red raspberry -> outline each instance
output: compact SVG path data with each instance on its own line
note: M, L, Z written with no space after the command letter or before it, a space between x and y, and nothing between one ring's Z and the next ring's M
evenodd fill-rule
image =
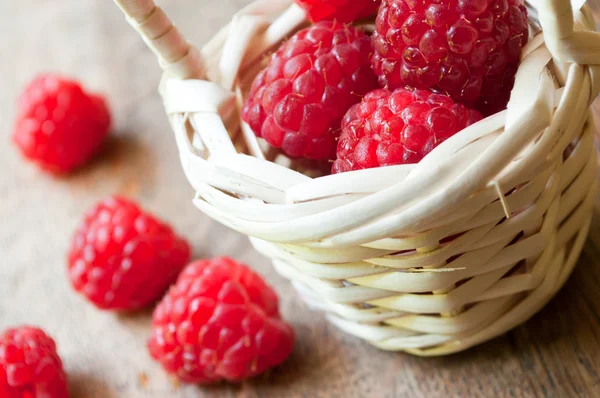
M273 146L281 149L291 157L306 157L312 159L332 159L335 154L335 142L343 115L349 107L359 101L362 96L377 86L376 78L370 67L369 59L372 52L369 38L361 31L353 27L334 22L323 21L297 33L273 55L266 69L259 73L254 82L243 110L243 118L257 135Z
M86 93L77 82L51 75L42 75L31 82L20 98L16 126L13 136L13 140L26 158L38 164L42 169L54 173L67 173L84 164L99 151L108 133L110 125L110 115L104 99L99 96Z
M325 20L336 20L340 22L347 23L353 22L359 19L376 14L382 0L296 0L296 3L302 7L306 12L309 19L314 22Z
M454 100L470 105L477 103L476 107L487 115L505 108L509 98L522 48L528 40L527 13L522 0L450 0L442 2L431 0L384 0L377 17L376 30L372 38L374 49L373 66L383 86L393 89L407 85L418 88L427 88L450 95Z
M283 362L291 352L294 340L294 331L280 316L278 309L278 299L275 292L264 281L261 277L246 266L226 257L193 262L183 271L178 280L154 311L152 335L148 342L148 347L152 357L159 361L168 372L187 382L207 384L223 380L236 382L253 377Z
M25 398L29 397L48 398L65 398L69 397L66 376L64 372L61 360L56 351L56 345L52 338L45 334L41 329L27 326L9 329L0 334L0 398Z
M361 103L353 106L346 115L342 123L342 133L338 142L337 157L332 169L334 173L400 164L417 163L428 153L441 143L461 130L481 119L479 112L467 108L461 104L455 104L450 97L425 90L405 88L399 88L392 93L384 89L375 90L364 97Z
M83 222L74 236L68 259L68 273L75 290L87 297L91 302L101 309L120 310L133 310L145 307L157 300L175 280L190 258L190 248L187 242L175 234L171 228L142 210L134 202L118 197L112 197L101 202L87 213Z

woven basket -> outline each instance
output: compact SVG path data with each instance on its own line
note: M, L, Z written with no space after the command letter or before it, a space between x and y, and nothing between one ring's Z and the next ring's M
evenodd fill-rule
M154 52L165 72L160 91L175 135L185 175L197 193L193 202L200 210L229 227L250 236L256 249L272 259L277 271L290 280L310 307L324 311L328 319L341 329L380 348L427 356L455 353L490 339L524 322L544 306L563 285L576 263L590 225L596 186L596 157L589 106L600 90L600 34L595 32L591 10L580 0L538 0L529 2L531 39L525 48L508 109L469 127L443 143L418 164L387 167L320 177L304 163L290 160L255 137L239 115L247 90L267 55L286 37L307 23L303 12L289 0L258 0L239 12L201 51L189 44L152 0L115 0Z

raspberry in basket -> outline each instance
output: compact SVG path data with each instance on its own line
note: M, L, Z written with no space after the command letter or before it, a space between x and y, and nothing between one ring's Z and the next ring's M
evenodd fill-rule
M13 136L13 140L26 158L38 164L42 169L54 173L67 173L84 164L99 151L109 131L110 123L110 115L104 99L100 96L87 93L77 82L53 75L42 75L31 82L20 98L18 106L18 115Z
M296 3L302 7L306 12L309 19L314 22L325 20L336 20L339 22L347 23L376 14L378 8L382 0L296 0Z
M187 242L175 234L171 228L144 211L132 201L118 197L112 197L101 202L88 212L73 239L68 259L68 273L73 287L101 309L120 310L135 310L151 304L158 299L175 280L190 258L190 248Z
M221 381L237 382L257 375L283 362L291 352L294 341L294 331L279 315L277 294L266 284L262 278L246 266L226 257L193 262L181 274L177 282L154 311L152 333L147 345L151 354L171 374L186 382L206 384Z
M41 329L27 326L9 329L0 334L0 397L7 398L43 397L48 398L65 398L69 397L66 377L61 360L56 351L56 345L52 338L45 334Z
M360 101L362 95L377 87L377 82L369 61L372 51L369 38L359 29L336 22L323 21L297 33L273 55L266 69L259 73L254 82L243 110L243 118L250 126L257 136L264 138L271 145L281 149L290 157L305 157L317 160L334 158L336 141L342 117L350 106Z
M334 174L348 171L400 164L416 163L439 144L459 131L481 119L479 112L467 108L461 104L455 104L449 96L420 89L400 88L391 93L384 89L375 90L364 97L361 103L355 105L348 111L342 123L342 132L338 143L337 158L331 169Z
M376 30L372 38L374 47L373 66L383 86L393 89L407 85L418 88L428 88L448 94L455 100L468 104L477 104L477 109L488 115L505 108L509 98L522 49L528 40L527 13L522 0L453 0L441 2L430 0L411 1L407 0L384 0L377 19Z

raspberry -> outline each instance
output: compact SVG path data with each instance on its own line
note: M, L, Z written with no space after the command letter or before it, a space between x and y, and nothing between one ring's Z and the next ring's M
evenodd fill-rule
M377 87L376 78L370 67L369 59L372 53L369 38L361 31L353 27L334 22L323 21L297 33L273 55L266 69L259 73L254 81L248 98L243 110L243 118L250 126L257 136L264 138L271 145L281 149L291 157L306 157L312 159L332 159L335 154L335 140L339 134L340 122L346 110L369 91Z
M56 351L56 345L52 338L45 334L41 329L27 326L9 329L0 334L0 398L24 398L28 397L53 398L65 398L69 397L66 376L64 372L61 360Z
M384 0L377 17L376 30L372 38L374 53L372 64L382 86L393 89L407 85L418 88L426 88L448 94L455 100L477 108L487 115L506 108L522 49L528 40L527 13L522 0L450 0L442 2L431 0Z
M18 106L18 115L13 136L13 140L20 149L24 157L36 163L43 169L52 173L67 173L84 164L99 151L108 133L110 125L110 115L104 99L99 96L86 93L77 82L52 75L42 75L31 82L20 98Z
M400 88L391 93L385 89L376 90L366 95L361 102L350 108L342 123L342 133L338 142L337 159L333 165L332 172L336 173L391 165L416 163L443 141L482 118L479 112L467 108L461 104L455 104L451 98L442 94L437 94L427 90L406 88Z
M120 310L135 310L146 306L158 300L176 278L189 260L190 248L187 242L175 234L171 228L142 210L134 202L118 197L111 197L101 202L88 212L74 236L68 259L68 273L74 288L101 309Z
M262 278L246 266L226 257L193 262L183 271L178 280L154 311L152 334L148 342L148 347L152 357L161 363L166 371L186 382L207 384L223 380L236 382L253 377L283 362L291 352L294 340L294 330L280 318L276 293L266 284Z
M359 19L376 14L382 0L296 0L296 3L302 7L306 12L309 19L314 22L325 20L336 20L340 22L347 23L353 22Z

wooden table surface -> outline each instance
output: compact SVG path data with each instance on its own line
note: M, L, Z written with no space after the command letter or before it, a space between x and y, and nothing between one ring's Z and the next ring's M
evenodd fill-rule
M545 309L524 325L502 337L458 355L442 358L422 359L403 354L381 352L327 324L321 315L309 311L298 299L288 283L276 274L266 259L253 252L245 238L209 220L191 205L192 191L185 180L156 88L161 73L152 55L126 23L116 6L110 0L0 0L0 124L4 131L0 153L0 329L23 323L40 325L56 338L68 375L73 398L196 397L538 397L600 397L600 223L596 221L575 272L563 290ZM65 256L71 234L83 212L102 197L115 193L130 195L171 222L192 241L197 258L228 254L253 265L280 292L283 314L297 330L297 342L290 360L268 375L237 386L217 386L205 389L174 384L149 357L144 346L149 327L150 312L124 316L99 312L72 291L65 276ZM9 141L14 115L14 99L22 87L36 72L55 71L76 76L109 97L115 120L113 137L102 156L88 167L69 178L51 178L23 162ZM160 2L189 38L202 44L248 0L164 0Z

